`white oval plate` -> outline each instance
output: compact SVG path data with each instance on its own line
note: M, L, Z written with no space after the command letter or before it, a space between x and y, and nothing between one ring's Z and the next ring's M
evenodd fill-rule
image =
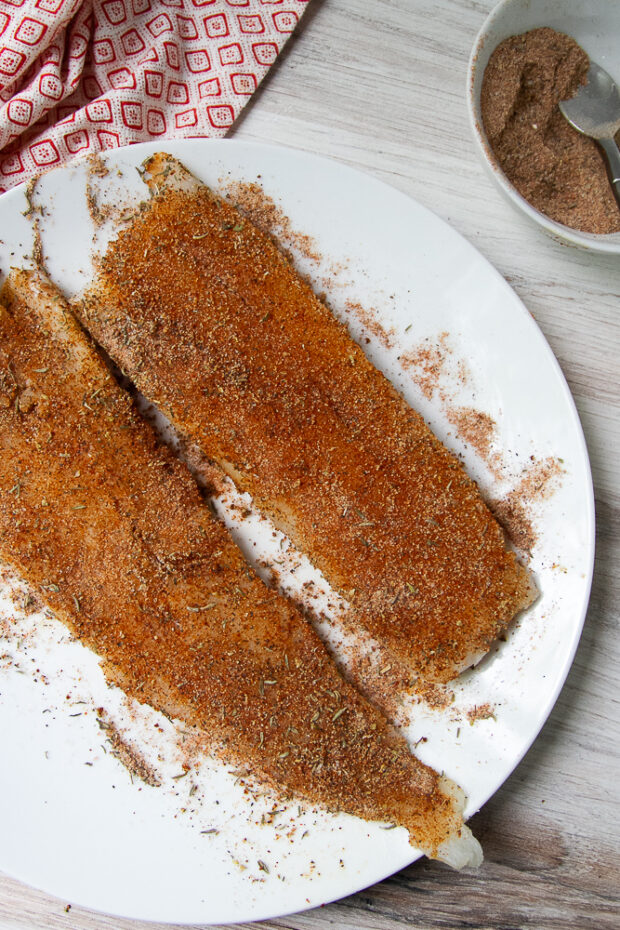
M115 204L144 195L136 168L151 151L162 148L181 159L191 171L216 188L232 180L259 181L299 230L314 238L321 260L299 259L341 315L358 302L391 330L391 341L368 332L364 348L450 447L460 454L485 493L494 496L512 487L532 457L561 459L563 472L559 487L532 513L539 539L530 558L542 596L484 662L454 685L454 705L443 710L412 703L406 732L424 760L453 777L468 792L468 816L481 807L511 773L546 721L571 665L586 612L593 564L594 514L591 475L581 427L567 384L540 330L510 287L476 250L440 219L398 191L340 164L300 152L250 143L201 140L129 147L109 153L108 199ZM417 858L403 829L388 830L351 818L290 807L271 817L271 799L248 795L237 774L209 761L182 778L177 732L160 714L128 706L120 693L106 686L95 657L69 638L54 619L38 616L6 623L0 689L0 824L0 870L69 901L122 916L172 922L219 923L265 919L332 901L381 880ZM85 167L80 165L52 171L39 182L35 200L47 207L41 219L44 254L53 277L69 296L87 281L93 228L84 203ZM165 781L159 789L136 782L106 749L93 708L103 705L129 737L153 741L145 751ZM24 262L32 246L32 229L22 188L0 198L0 269ZM504 466L499 478L457 435L445 412L454 403L484 411L497 422L492 449ZM402 366L403 355L425 341L441 345L447 363L434 393L425 397ZM467 710L489 703L495 715L470 725ZM365 336L353 313L347 314L354 333ZM16 613L5 599L4 615Z

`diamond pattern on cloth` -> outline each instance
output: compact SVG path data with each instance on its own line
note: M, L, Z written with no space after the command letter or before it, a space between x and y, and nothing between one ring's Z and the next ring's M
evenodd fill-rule
M132 143L167 138L223 137L276 59L311 0L0 0L0 193L78 155L94 153Z

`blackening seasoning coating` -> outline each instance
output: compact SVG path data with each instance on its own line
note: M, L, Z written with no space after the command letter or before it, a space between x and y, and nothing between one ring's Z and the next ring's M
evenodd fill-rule
M0 552L76 636L103 658L106 676L132 696L201 729L225 760L243 764L257 778L285 793L331 809L407 827L412 844L456 866L480 862L480 849L462 819L463 795L455 785L416 759L388 721L341 677L316 634L291 603L266 587L249 569L224 527L212 517L187 469L162 447L108 370L57 291L39 274L13 271L0 296L0 443L3 452L0 476Z
M169 155L154 155L145 167L153 198L109 247L93 284L74 307L81 321L144 394L168 416L176 428L222 469L324 574L331 586L351 604L348 621L374 638L421 683L449 681L484 655L520 610L532 603L534 592L529 574L505 544L504 535L466 471L376 368L267 235L197 180Z

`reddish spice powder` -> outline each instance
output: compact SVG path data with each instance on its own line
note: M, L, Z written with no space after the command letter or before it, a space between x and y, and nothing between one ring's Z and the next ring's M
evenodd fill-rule
M278 239L283 245L296 249L299 254L308 259L315 262L321 262L321 256L318 252L316 242L308 235L294 229L290 219L276 203L263 189L258 183L241 182L237 181L225 185L227 197L254 225L267 234Z
M476 705L467 711L466 715L471 725L475 724L479 720L495 719L495 707L488 702L481 705Z
M488 502L491 510L513 544L525 552L531 552L538 539L531 512L532 508L550 495L556 487L562 473L561 461L551 456L541 460L533 458L522 474L516 486L501 499Z
M481 95L482 120L490 148L509 181L533 207L559 223L590 233L606 234L620 231L620 209L610 184L604 158L596 143L571 127L559 110L558 102L573 96L586 81L589 64L588 56L571 37L545 27L506 39L493 52L484 73Z
M449 421L456 427L459 437L473 448L490 467L492 447L496 433L497 425L490 415L473 407L449 406L446 412Z

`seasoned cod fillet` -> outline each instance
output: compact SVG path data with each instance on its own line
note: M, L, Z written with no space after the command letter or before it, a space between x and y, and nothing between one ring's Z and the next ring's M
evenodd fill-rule
M248 567L224 527L213 518L187 469L162 447L104 364L55 288L37 274L13 270L0 295L0 557L16 569L71 631L103 659L106 676L139 700L200 728L226 760L242 764L257 778L277 787L280 792L369 820L390 821L406 827L413 845L456 866L480 862L480 849L462 819L463 796L457 787L412 756L407 744L382 715L342 679L319 639L290 602L266 588Z
M93 284L73 308L87 329L144 394L166 414L178 430L231 477L314 564L352 608L347 618L404 663L421 682L448 682L481 657L519 611L530 604L535 594L528 572L506 546L502 530L485 505L474 482L384 376L373 365L267 235L193 177L176 159L158 153L144 165L153 197L107 250Z

